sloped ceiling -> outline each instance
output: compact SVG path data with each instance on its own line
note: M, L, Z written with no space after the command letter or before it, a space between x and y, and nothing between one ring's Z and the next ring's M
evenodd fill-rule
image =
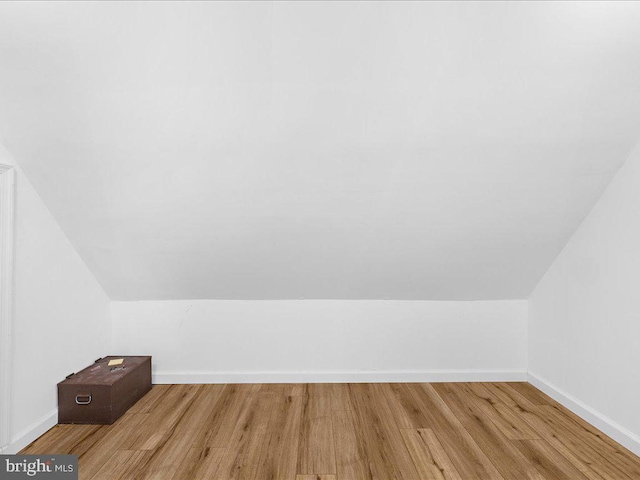
M4 3L0 4L0 139L21 165L84 260L113 299L227 298L232 299L317 298L374 299L525 299L640 138L640 3L465 2L461 3L300 3Z

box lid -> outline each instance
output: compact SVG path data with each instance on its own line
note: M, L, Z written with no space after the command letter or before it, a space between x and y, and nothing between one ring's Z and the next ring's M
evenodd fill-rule
M92 365L76 373L72 376L59 383L59 385L87 384L98 385L112 385L125 376L132 370L136 368L146 361L152 358L149 356L108 356L99 360ZM123 359L122 365L108 367L109 360Z

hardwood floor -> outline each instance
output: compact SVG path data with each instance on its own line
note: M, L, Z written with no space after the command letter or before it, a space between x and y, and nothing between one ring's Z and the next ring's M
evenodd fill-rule
M365 480L405 479L410 480L560 480L631 480L640 478L640 459L527 383L443 383L435 384L296 384L274 385L158 385L112 426L58 425L24 449L22 453L77 453L81 480L186 480L190 479Z

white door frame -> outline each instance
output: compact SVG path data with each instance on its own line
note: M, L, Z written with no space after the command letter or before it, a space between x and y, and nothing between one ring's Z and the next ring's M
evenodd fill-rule
M4 452L6 448L11 442L12 371L12 334L13 312L12 308L13 298L14 240L15 176L15 170L13 166L0 164L0 318L0 452Z

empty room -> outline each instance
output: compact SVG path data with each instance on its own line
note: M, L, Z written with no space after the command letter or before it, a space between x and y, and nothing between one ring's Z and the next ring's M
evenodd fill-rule
M640 1L274 1L48 2L0 1L0 480L638 480L640 473Z

